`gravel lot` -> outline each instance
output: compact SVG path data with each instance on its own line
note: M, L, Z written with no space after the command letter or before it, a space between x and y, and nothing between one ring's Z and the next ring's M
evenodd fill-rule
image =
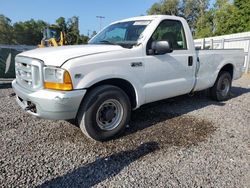
M232 97L229 101L222 103L214 102L207 98L202 91L192 96L183 96L147 105L134 112L130 125L122 136L112 141L104 143L98 143L88 139L82 134L79 128L65 121L52 121L36 119L24 113L16 104L12 89L7 85L1 85L0 96L0 187L88 187L92 186L99 187L225 187L250 187L250 76L244 76L243 78L235 82L232 91Z

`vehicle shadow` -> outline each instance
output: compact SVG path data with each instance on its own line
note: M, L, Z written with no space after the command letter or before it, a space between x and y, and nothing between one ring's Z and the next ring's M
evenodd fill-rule
M192 96L188 95L184 95L152 103L143 106L132 113L131 121L129 127L126 131L122 136L132 134L134 133L150 127L153 125L169 120L180 117L190 112L204 108L211 105L220 106L224 106L226 102L220 102L214 101L210 99L208 91L203 91L197 92ZM229 100L236 98L246 93L250 92L250 88L232 87L231 95Z
M74 129L70 126L64 126L60 129L56 128L51 130L54 139L49 141L69 142L73 144L93 149L100 158L98 158L93 162L85 164L62 175L49 180L38 186L39 187L90 187L98 184L118 174L126 167L132 163L149 154L153 154L159 150L163 153L168 153L169 149L175 146L174 149L182 148L186 148L197 145L201 142L205 141L216 131L216 127L212 122L186 114L189 112L203 108L209 105L224 106L225 103L216 102L208 99L204 92L199 92L192 96L188 96L186 95L146 105L132 113L132 119L129 127L124 134L113 140L103 143L95 142L84 137L78 129ZM239 88L235 87L232 89L234 98L250 91L249 89Z
M232 87L231 92L231 98L236 98L242 95L250 92L250 88L236 87Z
M149 141L159 141L159 145L161 142L161 140L169 145L174 146L185 146L203 141L216 129L212 122L187 114L189 113L213 105L213 106L222 107L227 103L214 101L209 98L208 91L202 91L194 94L193 96L187 95L180 96L144 105L138 109L132 112L131 120L124 133L120 135L113 139L114 141L119 140L124 141L123 146L125 147L131 138L134 142ZM236 98L246 93L250 92L250 88L232 87L231 99ZM76 125L77 123L73 119L70 124ZM196 132L192 132L192 130L196 130ZM165 135L169 138L164 138ZM164 134L160 133L164 131ZM66 136L70 138L70 135ZM160 125L157 127L155 126Z
M123 151L112 155L108 157L104 157L77 169L62 176L54 178L54 179L47 181L38 187L42 188L47 187L91 187L107 179L116 175L123 169L130 164L139 159L159 149L158 143L154 142L149 142L142 144L134 150Z

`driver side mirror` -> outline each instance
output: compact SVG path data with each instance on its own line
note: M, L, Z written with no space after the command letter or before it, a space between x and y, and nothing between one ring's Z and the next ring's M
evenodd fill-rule
M152 56L153 54L156 55L164 55L164 54L173 52L173 48L171 43L167 41L155 41L151 43Z

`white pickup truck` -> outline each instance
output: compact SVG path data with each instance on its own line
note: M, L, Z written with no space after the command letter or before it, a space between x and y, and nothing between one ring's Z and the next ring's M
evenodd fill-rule
M29 113L35 116L47 119L61 120L76 119L81 129L88 137L100 141L104 141L110 139L121 132L129 122L131 111L147 103L197 91L209 89L212 99L222 101L229 98L232 81L241 77L244 59L243 50L238 49L230 50L196 50L188 24L183 18L163 15L130 18L112 23L90 40L88 45L69 46L52 48L36 49L19 54L15 59L16 77L12 84L18 104Z

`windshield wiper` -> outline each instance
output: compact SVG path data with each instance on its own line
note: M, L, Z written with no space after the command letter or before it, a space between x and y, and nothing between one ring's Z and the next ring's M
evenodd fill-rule
M99 41L99 43L103 43L113 45L117 45L117 44L107 40L103 40Z
M132 44L120 43L114 43L110 41L106 40L103 40L99 41L99 44L107 44L114 45L118 45L124 48L131 48L134 46Z

